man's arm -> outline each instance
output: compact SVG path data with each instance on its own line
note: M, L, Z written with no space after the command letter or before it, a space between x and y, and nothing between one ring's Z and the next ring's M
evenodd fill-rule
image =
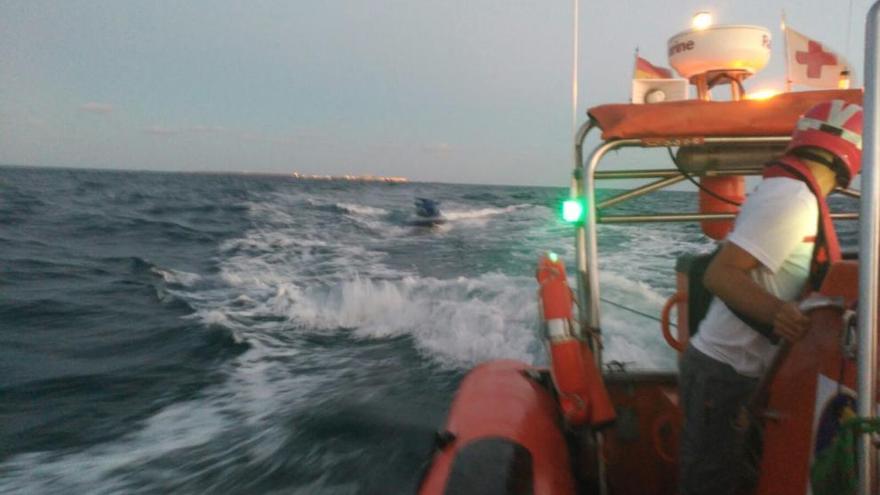
M707 268L703 281L705 286L731 308L763 323L772 324L776 334L785 339L792 342L800 340L809 328L810 319L799 311L795 302L785 302L766 291L750 277L749 272L762 265L757 259L745 250L730 242L726 242Z

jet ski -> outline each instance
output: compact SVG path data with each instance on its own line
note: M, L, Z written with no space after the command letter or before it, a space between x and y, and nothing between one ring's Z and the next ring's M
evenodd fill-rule
M414 202L416 210L416 217L410 222L414 225L421 226L431 226L443 223L447 220L442 215L439 209L439 202L428 198L417 197Z

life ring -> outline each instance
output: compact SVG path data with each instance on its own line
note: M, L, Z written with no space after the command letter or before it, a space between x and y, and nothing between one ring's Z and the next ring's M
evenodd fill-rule
M539 286L539 296L550 358L551 374L562 414L568 424L573 426L588 425L598 429L613 422L616 414L594 356L587 344L577 336L572 320L573 296L567 281L564 264L557 256L547 254L540 258L536 275Z
M661 327L663 336L667 343L669 345L678 352L680 353L684 351L684 345L673 336L670 327L670 317L672 308L677 304L684 301L686 295L680 292L675 292L666 302L661 312Z
M676 464L676 457L673 453L669 453L664 447L663 434L664 427L668 427L670 432L674 435L676 434L676 423L672 414L664 414L654 420L651 431L652 441L654 449L660 459L671 464Z

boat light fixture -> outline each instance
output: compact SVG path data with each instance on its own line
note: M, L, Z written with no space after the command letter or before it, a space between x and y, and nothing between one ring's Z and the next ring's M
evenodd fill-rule
M849 70L845 68L840 74L838 85L838 89L850 89L850 74Z
M696 30L703 30L708 28L712 25L713 21L712 16L709 12L703 11L695 13L692 19L692 27Z
M763 89L752 92L750 92L744 97L748 100L767 100L781 93L780 91L773 89Z
M572 223L578 223L583 221L584 213L585 209L583 201L581 198L572 198L564 201L562 207L562 217L565 222Z

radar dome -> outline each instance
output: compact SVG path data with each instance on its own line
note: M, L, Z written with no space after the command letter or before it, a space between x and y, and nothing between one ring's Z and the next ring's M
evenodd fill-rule
M742 71L752 75L765 67L769 60L771 45L771 36L768 30L759 26L737 25L725 26L721 25L700 29L695 29L682 32L670 38L668 42L668 57L670 65L683 77L688 78L712 72Z

